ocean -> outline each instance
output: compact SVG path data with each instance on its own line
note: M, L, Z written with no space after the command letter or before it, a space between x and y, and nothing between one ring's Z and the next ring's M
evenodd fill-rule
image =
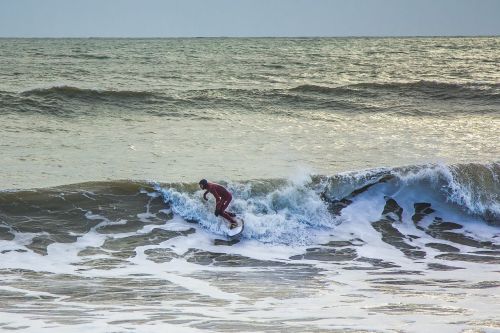
M135 39L0 39L0 331L46 332L500 332L500 37L450 38L207 38ZM245 220L245 230L238 240L226 238L224 222L213 214L215 200L204 201L197 182L202 178L222 184L234 195L229 209Z

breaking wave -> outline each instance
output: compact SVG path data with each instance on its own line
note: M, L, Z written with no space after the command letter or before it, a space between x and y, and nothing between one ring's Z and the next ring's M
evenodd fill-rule
M376 222L389 216L396 222L414 225L419 228L433 221L450 221L458 225L477 224L500 226L500 163L487 164L431 165L376 169L343 173L332 176L309 175L299 180L283 179L256 180L241 182L223 182L234 195L230 209L246 221L244 237L266 243L297 244L313 244L317 234L342 229L342 223L347 219L358 221ZM168 184L125 181L83 183L53 188L22 191L0 191L0 232L2 239L13 239L16 232L43 232L44 242L65 242L74 239L75 235L87 232L104 219L109 222L107 227L126 230L129 224L141 224L144 219L161 225L176 216L188 221L195 222L214 235L223 236L222 226L224 222L213 214L213 201L202 201L202 193L196 183L176 183Z

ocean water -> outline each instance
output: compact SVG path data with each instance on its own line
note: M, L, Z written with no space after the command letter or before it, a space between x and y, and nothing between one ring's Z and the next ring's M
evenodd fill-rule
M500 332L500 37L482 38L295 38L241 39L219 38L185 39L0 39L0 331L46 332ZM201 177L224 184L234 195L230 209L245 219L245 229L239 241L225 238L223 221L213 215L214 201L205 202L196 183Z

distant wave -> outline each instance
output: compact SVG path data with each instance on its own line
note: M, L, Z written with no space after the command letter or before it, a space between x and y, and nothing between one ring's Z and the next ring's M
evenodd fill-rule
M157 103L166 101L166 98L158 95L152 92L144 91L101 89L94 89L63 85L49 87L37 88L24 91L19 93L0 91L0 108L5 113L11 113L42 114L51 116L66 117L70 117L78 115L89 114L97 115L103 112L110 112L130 110L130 109L149 110L151 105Z
M461 114L498 114L500 107L500 84L459 84L428 81L410 82L362 83L340 86L332 86L308 84L286 89L261 89L257 87L241 88L197 89L172 92L168 90L160 91L143 91L112 89L99 89L66 85L60 85L27 90L20 93L0 91L0 106L6 112L19 112L38 113L62 116L99 112L103 110L143 112L158 116L177 117L212 118L207 109L223 109L232 112L243 110L251 112L268 112L302 118L302 110L335 112L360 113L386 112L406 115L429 116L443 116ZM99 103L103 104L102 108L94 107Z
M49 54L41 52L35 52L34 55L46 57L64 58L83 59L98 60L102 60L111 59L112 57L107 55L101 54L88 54L84 53L64 54Z
M106 97L129 98L146 98L154 96L151 92L141 91L113 90L105 90L82 88L72 86L63 85L59 86L54 86L46 88L38 88L25 91L20 94L24 96L55 96L73 98L101 98Z
M76 58L91 59L102 60L107 59L111 59L111 57L106 55L92 54L77 54L75 55L67 55L67 57Z
M332 87L319 85L309 84L304 84L306 85L301 85L290 89L288 90L294 92L317 93L331 94L334 93L353 93L353 91L350 87L349 85L336 87Z
M494 99L500 101L500 84L471 84L451 83L421 80L413 82L390 82L378 83L376 82L351 84L337 87L333 87L318 85L302 85L289 89L293 92L329 94L344 94L363 95L371 93L375 96L382 91L397 93L413 94L416 93L423 94L429 97L439 99Z
M264 67L275 69L285 69L286 67L286 66L279 64L262 64L263 68Z
M273 89L269 90L252 88L253 89L211 89L186 91L184 100L201 101L211 101L220 102L242 97L251 98L283 98L290 92L297 94L303 93L307 94L314 93L329 95L350 95L354 97L383 97L382 92L387 93L424 94L431 98L444 99L460 98L465 99L500 99L500 84L492 85L446 83L431 81L412 82L361 83L334 87L310 84L302 85L287 90ZM93 89L62 85L43 88L38 88L25 91L20 94L24 96L59 96L68 98L89 97L102 97L139 98L160 97L158 93L147 91L100 89ZM164 98L168 97L166 92L160 95ZM304 96L305 101L311 101L309 97Z

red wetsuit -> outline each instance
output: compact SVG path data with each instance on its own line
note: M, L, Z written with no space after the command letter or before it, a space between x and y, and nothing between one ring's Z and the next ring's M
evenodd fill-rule
M236 223L236 222L229 213L225 211L232 199L231 193L227 191L224 187L218 184L208 182L206 187L206 191L203 196L205 200L208 200L206 196L209 192L214 196L216 200L216 204L215 215L220 215L232 223Z

